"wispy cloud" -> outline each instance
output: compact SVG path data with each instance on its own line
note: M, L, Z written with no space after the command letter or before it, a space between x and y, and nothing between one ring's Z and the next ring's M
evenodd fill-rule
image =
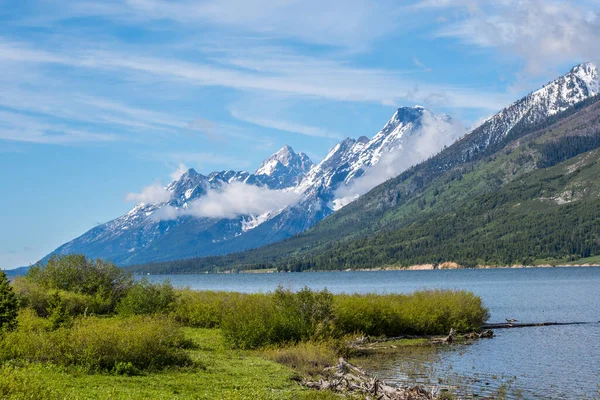
M169 175L172 181L175 181L180 179L182 175L188 171L190 169L182 163L180 163L177 169Z
M464 10L465 14L459 14L459 18L454 18L436 33L440 37L452 37L476 46L497 48L517 56L526 61L528 73L538 74L545 72L572 60L588 61L599 61L600 57L597 52L600 41L600 6L597 2L583 1L574 2L561 0L551 1L538 0L528 1L509 0L497 1L486 0L478 2L462 0L454 1L439 0L419 3L421 7L451 10Z
M332 0L325 2L317 0L292 1L246 0L206 0L202 1L180 0L106 0L101 3L81 0L70 7L59 7L48 9L45 18L37 19L41 25L49 21L84 16L94 16L116 20L120 22L133 23L158 21L162 24L171 23L186 26L195 26L199 24L217 29L242 31L248 34L289 38L307 43L352 47L365 47L370 42L385 34L398 29L397 19L400 8L396 1L382 0L375 3L368 0Z
M428 67L420 61L417 57L413 57L413 63L418 67L427 72L431 72L432 70L433 69Z
M256 91L306 97L317 97L336 101L370 102L394 105L406 98L427 104L432 93L445 92L445 106L497 110L509 102L508 95L456 86L417 82L396 71L353 67L343 61L322 59L315 57L290 54L282 56L271 48L260 51L258 57L242 56L232 59L230 55L221 57L219 65L199 61L194 62L170 58L166 59L112 51L73 48L68 54L53 54L16 43L0 45L0 60L7 57L11 60L63 65L73 68L91 69L143 75L146 79L152 78L201 86L219 86L245 91ZM11 50L6 54L2 53L3 47ZM239 65L244 65L247 69L240 69Z
M466 128L459 122L448 119L435 118L427 113L423 115L422 126L418 131L406 138L402 146L383 155L378 163L366 170L365 174L354 180L347 186L343 186L335 192L336 199L334 203L336 207L344 206L383 182L396 176L412 166L419 163L442 150L444 146L450 145L463 134L467 132Z
M90 142L107 142L114 141L118 139L116 135L109 133L99 133L76 129L64 125L41 121L38 119L22 114L0 110L0 139L18 142L24 142L42 144L74 144Z
M125 200L129 202L141 203L148 204L158 204L162 203L167 202L172 199L172 192L167 191L164 186L157 182L151 185L145 187L138 193L129 193L125 196Z
M184 151L179 152L175 151L171 152L159 152L146 154L147 158L158 160L166 161L170 163L190 165L200 167L220 165L230 168L245 168L249 166L247 161L234 156L229 156L224 154L204 152Z
M342 134L318 127L281 120L249 114L234 108L230 109L230 111L232 116L239 120L267 128L314 137L319 137L339 139L343 138Z

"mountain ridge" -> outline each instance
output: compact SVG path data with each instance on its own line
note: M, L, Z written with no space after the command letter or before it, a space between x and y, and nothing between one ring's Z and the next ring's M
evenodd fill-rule
M356 139L347 138L336 145L320 163L314 165L305 153L297 153L287 144L261 163L254 173L243 171L216 171L204 176L191 168L164 188L172 196L168 202L156 204L137 204L126 214L107 223L93 228L79 237L55 250L52 254L82 253L92 257L106 258L123 265L154 260L162 258L171 259L178 257L221 254L257 247L281 240L308 229L335 211L334 202L337 190L359 178L388 153L401 152L413 136L418 137L424 120L447 122L451 119L446 115L438 116L420 106L399 108L379 132L371 140L363 136ZM234 218L193 217L193 205L211 194L225 192L234 184L256 186L279 192L293 194L299 200L284 207L257 214L240 215ZM447 141L454 139L449 134Z
M583 108L596 101L598 97L589 97L596 92L588 90L588 84L575 74L579 73L577 66L566 76L557 79L551 90L536 91L512 104L478 128L439 154L393 178L332 215L312 229L291 239L230 258L231 262L243 263L247 260L261 263L270 262L279 257L309 257L310 253L318 252L332 243L341 239L350 240L370 234L391 229L411 220L411 214L418 211L421 193L425 191L429 182L456 168L447 179L452 179L452 175L461 176L461 170L486 157L491 157L510 143L518 143L520 138L579 111ZM577 96L572 99L572 105L568 108L563 100L556 97L558 105L541 113L540 102L535 100L539 93L558 93L553 89L570 85L568 82L586 85L583 93L587 96L587 100L581 100ZM498 129L498 115L503 116L516 108L511 117L504 125L504 129ZM493 132L500 132L498 140L484 140ZM396 205L411 202L411 207L401 207L392 212ZM593 81L597 82L597 71L593 68ZM257 252L263 255L262 260L252 256ZM377 219L377 223L367 224L363 222ZM407 215L399 219L398 215L403 213ZM499 177L490 176L491 182ZM487 190L495 190L493 185Z

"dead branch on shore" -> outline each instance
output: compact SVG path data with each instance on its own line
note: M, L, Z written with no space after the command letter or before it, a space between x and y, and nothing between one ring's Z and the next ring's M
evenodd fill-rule
M324 372L336 371L331 379L327 380L322 379L317 382L304 382L307 387L319 390L329 390L340 393L365 396L365 399L372 400L430 400L435 398L438 389L435 389L430 393L419 386L400 388L391 386L380 380L375 377L371 377L363 370L349 363L342 358L340 358L337 366L325 368Z

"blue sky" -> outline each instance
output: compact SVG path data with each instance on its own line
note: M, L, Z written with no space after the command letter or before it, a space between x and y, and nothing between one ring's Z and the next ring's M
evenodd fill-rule
M597 1L437 0L422 1L322 0L103 0L0 0L0 163L2 195L0 199L0 268L11 268L35 262L61 244L127 211L133 204L124 201L127 195L155 182L167 183L182 165L205 173L224 169L253 170L272 153L287 143L317 161L341 138L375 134L399 106L420 104L434 111L447 113L469 126L583 61L596 61L600 39L599 7Z

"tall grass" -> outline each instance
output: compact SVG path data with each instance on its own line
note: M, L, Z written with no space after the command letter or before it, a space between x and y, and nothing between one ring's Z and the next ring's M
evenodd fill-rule
M375 336L427 335L446 334L452 328L460 332L478 330L489 317L488 311L483 305L480 298L469 292L463 291L433 290L431 291L419 291L412 294L365 294L339 295L335 296L336 331L341 334L358 333Z
M273 294L258 294L240 297L228 303L228 310L221 322L221 327L225 338L233 347L244 348L255 348L269 344L277 344L330 337L333 327L333 295L325 290L317 292L305 288L296 293L279 287Z
M369 294L333 295L327 291L315 292L306 288L296 293L279 288L275 293L233 296L222 301L220 311L220 326L226 339L233 347L244 348L254 348L269 345L339 337L350 334L363 334L376 336L425 335L447 334L451 328L461 332L478 330L488 317L488 311L482 304L481 299L470 292L441 290L415 292L409 295L395 294Z
M171 315L179 322L187 326L201 328L215 328L220 327L222 319L229 311L232 306L240 302L240 299L250 297L251 295L233 292L201 291L196 291L188 289L180 289L178 291Z
M104 371L112 371L129 373L138 370L157 370L169 366L188 365L191 361L182 348L186 343L180 328L172 320L162 317L98 318L92 317L76 319L71 326L53 329L49 320L38 317L28 309L20 311L18 329L4 335L0 341L0 361L16 360L23 362L40 362L63 366L77 366L89 372Z
M27 368L20 368L10 365L4 365L0 367L0 399L7 400L49 400L62 398L58 392L49 388L41 382L40 376L42 375L41 366L30 366Z

